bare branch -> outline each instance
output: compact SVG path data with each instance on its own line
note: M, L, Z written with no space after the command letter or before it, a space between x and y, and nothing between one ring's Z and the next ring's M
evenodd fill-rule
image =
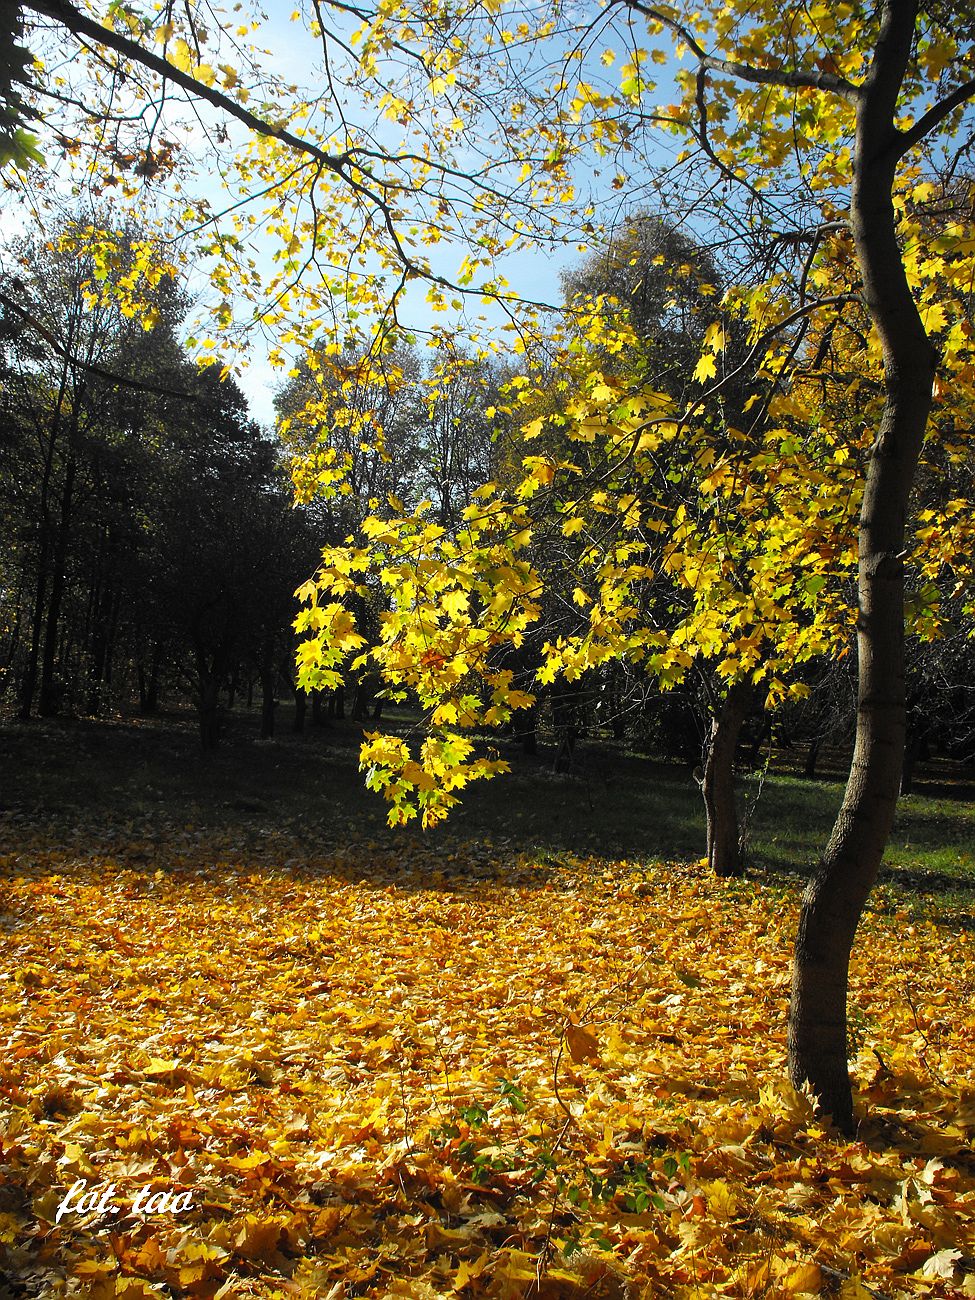
M708 133L708 126L706 93L707 69L702 63L698 69L696 81L696 101L699 117L697 134L700 143L705 152L724 177L733 182L744 186L755 197L760 199L761 196L746 176L742 176L722 161L715 152Z
M958 107L975 97L975 79L971 79L959 86L943 99L934 105L909 129L900 133L899 149L901 156L916 145Z

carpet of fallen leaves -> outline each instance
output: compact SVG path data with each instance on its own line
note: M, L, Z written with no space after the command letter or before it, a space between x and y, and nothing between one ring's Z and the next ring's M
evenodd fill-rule
M183 835L141 844L50 843L42 834L9 827L0 845L3 964L0 983L0 1241L6 1254L0 1294L16 1297L282 1296L549 1297L975 1296L975 1084L972 1015L975 962L965 916L913 921L902 896L881 889L865 921L853 976L855 1065L862 1125L855 1142L836 1137L782 1079L789 954L798 901L795 888L709 879L704 867L528 857L497 845L363 842L314 858L278 836ZM80 1178L92 1189L114 1184L111 1214L56 1214L61 1197ZM191 1191L193 1207L178 1213L133 1214L137 1189Z

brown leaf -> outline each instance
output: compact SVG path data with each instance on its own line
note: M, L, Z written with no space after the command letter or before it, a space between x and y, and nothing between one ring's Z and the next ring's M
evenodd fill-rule
M592 1033L579 1025L569 1022L565 1028L565 1037L571 1058L575 1063L579 1064L587 1060L600 1061L598 1041Z

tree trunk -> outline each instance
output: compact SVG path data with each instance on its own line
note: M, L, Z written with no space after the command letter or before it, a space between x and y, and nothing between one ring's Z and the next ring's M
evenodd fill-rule
M754 689L749 681L734 683L729 689L718 714L712 720L701 781L701 785L706 814L708 864L718 877L736 877L743 873L737 811L734 787L734 764L739 736L751 704Z
M208 679L200 681L199 712L199 721L201 744L204 750L208 751L216 748L219 736L218 721L218 709L219 685L216 679Z
M907 737L903 759L900 786L900 795L906 795L911 793L913 786L914 769L922 751L924 736L921 730L907 726Z
M47 570L47 548L43 535L39 554L37 576L31 615L29 641L25 667L20 684L18 717L24 720L30 719L38 674L43 613L46 596ZM42 524L42 528L46 531L46 526Z
M537 746L538 706L537 702L527 708L517 711L514 716L514 726L515 738L521 747L523 754L527 756L536 756L538 751Z
M294 734L304 734L308 696L307 692L295 685L295 706L293 726Z
M107 701L107 688L111 679L111 666L112 644L118 613L118 599L112 591L111 586L103 581L100 574L93 583L88 620L89 630L87 639L89 664L88 673L88 712L93 715L100 714Z
M363 674L356 683L353 691L352 714L352 721L365 721L369 715L369 710L376 684L373 676Z
M215 749L219 739L219 699L221 676L216 662L210 665L205 654L198 648L197 653L198 685L199 692L197 700L201 744L203 749L207 751Z
M140 703L140 713L144 715L155 714L158 710L158 678L162 652L159 644L154 642L151 653L148 675L141 660L137 668Z
M270 653L261 662L259 675L262 694L260 739L271 739L274 734L275 711L277 702L274 697L274 675Z
M25 720L30 718L38 675L42 627L46 595L51 536L50 498L56 452L62 427L61 413L69 378L69 368L66 363L61 370L58 390L53 409L53 414L44 452L44 461L38 500L37 515L40 531L37 566L37 577L33 603L27 660L21 684L18 716ZM65 346L70 352L74 337L74 320L69 325Z
M54 550L50 593L45 628L38 710L41 717L54 716L60 709L59 693L55 680L55 672L60 618L66 581L67 554L73 507L73 491L76 472L76 463L72 455L67 464Z
M312 692L311 700L312 714L312 725L316 727L323 727L328 725L327 712L327 701L322 690L317 689Z
M578 681L560 683L553 691L551 698L552 718L557 745L553 769L557 773L569 773L573 770L575 747L581 733L580 702L581 691Z
M822 860L804 894L796 942L789 1026L789 1068L795 1086L808 1082L820 1106L846 1133L855 1130L852 1092L848 1069L846 1023L849 961L860 916L878 872L895 812L901 773L905 734L903 555L908 500L929 414L935 361L907 281L897 241L892 189L903 140L893 125L899 91L910 54L917 13L916 0L887 0L871 69L859 92L851 217L864 297L883 349L886 401L868 466L859 526L858 619L859 684L854 754L844 800Z
M0 664L0 699L1 701L11 678L10 670L17 656L20 636L20 619L15 615L12 625L6 632L6 640L2 660ZM19 588L11 605L14 611L20 610L20 592Z
M106 646L103 678L106 690L106 699L111 703L114 672L119 629L123 606L121 593L116 593L113 599Z
M146 715L153 711L149 706L149 685L144 666L140 661L137 666L137 679L139 695L139 710L141 715Z
M756 734L752 742L747 760L750 768L755 768L760 764L762 747L767 741L771 741L771 724L766 719L761 727L757 729Z

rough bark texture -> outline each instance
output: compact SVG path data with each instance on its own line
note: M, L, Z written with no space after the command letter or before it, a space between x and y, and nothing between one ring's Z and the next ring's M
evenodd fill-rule
M707 823L707 855L710 868L720 877L740 876L743 870L738 819L734 787L734 764L740 733L751 703L752 691L750 683L742 682L731 686L716 717L712 721L701 781Z
M902 142L894 126L898 94L910 54L917 13L914 0L887 0L873 62L858 101L851 217L865 300L884 352L886 402L868 468L859 528L858 617L859 684L856 741L845 798L821 863L804 895L796 944L789 1028L789 1066L794 1085L809 1083L823 1110L845 1131L854 1129L854 1114L847 1059L846 1018L848 968L855 933L867 897L876 878L893 819L901 775L905 730L903 623L903 551L908 501L930 407L936 356L924 332L906 277L897 241L891 191Z

